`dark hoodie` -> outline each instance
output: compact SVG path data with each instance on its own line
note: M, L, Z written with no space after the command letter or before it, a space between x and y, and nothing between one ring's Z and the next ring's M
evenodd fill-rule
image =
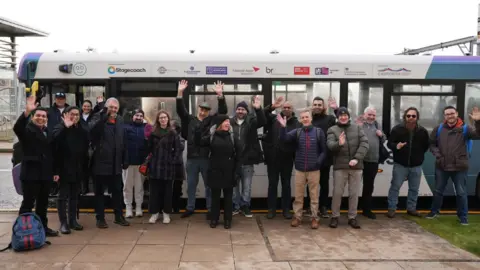
M61 117L62 117L62 113L56 104L55 102L49 109L48 112L48 116L47 129L49 132L53 132L53 130L58 124L62 122ZM66 103L64 107L65 109L69 107L70 107L70 105Z
M293 161L293 159L296 148L295 142L289 142L279 139L280 129L282 128L276 119L276 114L271 114L274 110L270 104L264 108L267 123L264 128L264 132L263 139L262 143L265 156L266 164L270 161L275 162L275 157L279 154L279 158L283 158L286 156L291 155ZM287 126L286 124L287 133L302 126L298 119L293 112L292 117L287 120Z

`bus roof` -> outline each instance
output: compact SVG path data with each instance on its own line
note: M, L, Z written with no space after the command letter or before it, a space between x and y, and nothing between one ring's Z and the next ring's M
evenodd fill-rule
M420 56L398 55L315 55L299 54L295 55L283 54L133 54L106 53L27 53L22 60L18 78L25 80L27 62L37 62L34 79L79 79L83 80L94 79L123 78L254 78L317 79L427 79L480 80L480 57L474 56ZM60 65L72 65L72 73L64 73L59 70Z

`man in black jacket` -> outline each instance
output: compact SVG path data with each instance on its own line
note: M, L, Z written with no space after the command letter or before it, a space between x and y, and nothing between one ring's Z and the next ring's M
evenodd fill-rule
M420 217L421 215L417 212L416 208L422 173L422 166L424 159L425 153L429 148L429 135L426 129L418 124L419 116L419 112L415 107L411 107L404 111L403 120L404 122L395 126L391 131L388 141L388 146L392 151L394 164L392 174L391 184L388 195L388 211L387 216L393 219L397 207L399 191L406 178L409 186L407 200L407 214L413 216Z
M58 179L58 175L53 176L53 170L54 164L53 153L55 150L55 144L46 126L48 118L47 109L43 108L38 108L35 104L35 96L30 96L26 102L26 109L24 113L20 115L15 124L13 130L18 138L22 148L22 161L20 179L22 183L23 195L23 199L20 207L19 214L31 212L35 205L35 212L40 218L44 227L47 236L58 236L58 232L48 228L47 210L49 193L52 181ZM32 113L32 117L29 122L28 118Z
M119 107L118 99L110 98L104 103L99 103L100 111L93 116L89 124L91 142L94 148L92 167L92 172L94 176L96 205L97 228L109 228L105 220L104 211L104 186L107 185L109 190L112 194L112 200L115 217L114 223L124 226L130 226L123 216L122 205L122 169L126 170L128 167L128 162L126 138L123 121L117 114Z
M187 141L187 162L186 166L187 174L187 188L188 200L186 210L181 217L185 218L194 214L196 198L196 191L199 180L200 172L204 181L205 192L205 196L208 212L211 210L211 192L205 181L207 174L208 167L209 147L203 147L195 143L194 135L197 130L202 134L208 131L212 125L212 120L214 115L209 115L211 108L207 103L201 103L198 107L196 116L188 113L183 100L183 93L188 86L187 80L182 80L178 86L178 92L176 102L176 109L181 121L182 130L181 134ZM227 107L223 93L223 83L218 81L213 89L218 98L218 114L227 114ZM207 213L207 219L210 217Z
M312 125L323 130L326 135L328 130L328 129L336 124L336 117L328 114L328 108L329 107L333 109L336 116L338 106L334 98L329 98L328 103L328 107L327 107L323 98L317 96L313 99L312 110ZM320 196L319 200L320 212L320 216L323 218L329 218L327 209L329 202L329 178L331 165L333 164L332 154L330 150L327 150L327 156L320 171ZM307 197L309 197L309 192L307 192Z
M281 106L282 110L281 115L287 119L286 125L287 133L302 126L295 115L293 107L291 103L287 101L282 105L284 98L279 96L273 104L265 107L265 112L267 120L264 130L263 149L265 157L265 162L267 166L267 172L269 181L268 192L268 211L267 218L271 219L276 216L279 177L280 176L282 188L281 202L284 218L291 219L292 217L290 210L292 204L291 195L291 182L294 159L296 147L294 143L279 140L280 129L284 128L277 122L276 115L272 113L275 109Z
M240 177L240 183L235 187L233 196L234 208L233 215L237 214L241 211L246 217L252 217L250 207L252 182L254 173L254 165L258 164L264 161L263 154L258 138L258 134L257 130L266 124L265 112L261 109L261 102L259 97L255 96L253 99L252 106L256 114L249 114L248 105L244 100L236 105L235 117L230 118L230 122L233 129L234 135L237 140L236 147L237 158L239 162L239 166L237 172Z

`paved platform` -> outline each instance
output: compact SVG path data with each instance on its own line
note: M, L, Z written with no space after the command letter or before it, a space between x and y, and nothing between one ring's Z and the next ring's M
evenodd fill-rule
M0 253L0 269L137 269L141 270L156 269L284 269L382 269L480 269L480 258L453 246L439 237L425 231L411 221L398 217L392 220L382 217L374 221L359 218L363 229L355 230L347 226L346 220L342 220L340 227L335 230L327 227L327 220L322 220L319 230L311 230L306 219L304 225L298 228L291 228L288 221L278 217L273 220L269 220L260 215L249 218L235 216L233 226L230 230L226 230L221 226L212 230L206 222L204 214L199 214L187 219L180 219L179 215L173 215L171 224L148 224L148 217L131 219L132 227L120 227L112 222L113 215L107 215L110 228L103 230L95 228L95 217L91 214L82 214L80 220L86 230L49 239L53 245L35 251L20 253L11 251ZM12 213L1 213L0 218L0 243L5 246L10 241L11 225L16 215ZM49 216L51 228L58 228L58 217L52 212Z

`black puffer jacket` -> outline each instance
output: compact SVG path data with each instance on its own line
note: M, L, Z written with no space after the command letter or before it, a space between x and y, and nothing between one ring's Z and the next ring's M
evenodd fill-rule
M328 129L333 126L336 125L336 118L334 115L322 114L314 114L312 120L312 125L318 128L321 128L324 132L326 134L328 133ZM327 151L327 156L323 165L324 168L333 165L333 154L332 152L329 148ZM333 112L335 113L338 111L336 110Z
M221 114L227 114L227 107L224 96L218 98L218 111L216 114L208 116L201 122L195 115L189 114L186 108L182 97L177 97L176 102L176 107L177 113L181 120L181 124L182 128L181 133L182 137L187 140L187 158L208 158L210 150L208 146L201 146L196 143L194 138L196 130L200 130L203 134L204 132L208 132L213 123L212 124L212 120L216 115Z

